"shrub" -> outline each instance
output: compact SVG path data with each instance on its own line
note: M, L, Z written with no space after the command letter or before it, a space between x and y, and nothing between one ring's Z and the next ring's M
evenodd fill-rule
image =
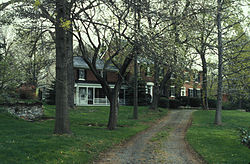
M192 107L200 107L201 105L201 99L196 97L193 97L189 99L189 105Z
M211 108L216 108L217 102L217 100L215 99L208 99L208 107Z
M250 148L250 130L245 129L241 128L240 130L241 134L240 135L241 139L241 143L245 145L249 148Z
M188 106L189 104L189 97L183 96L176 98L179 100L180 104L180 106Z
M144 80L140 79L138 79L138 105L142 106L150 104L150 100L148 95L146 93L146 82ZM133 105L134 97L134 80L132 79L129 84L128 87L127 91L126 92L126 97L127 101L126 102L127 105Z
M178 97L177 100L179 100L179 105L182 106L187 106L196 107L200 107L201 105L201 99L197 97L192 97L180 96L182 97Z
M46 93L45 100L46 98L46 103L50 105L55 105L56 90L56 81L53 81L49 88L47 90L46 88Z
M169 102L169 108L176 109L180 106L180 101L177 99L170 99L168 100Z
M222 102L222 109L227 110L232 110L236 109L235 105L233 103L229 102Z
M169 99L165 97L160 97L159 101L158 106L164 108L169 108Z
M0 93L0 104L12 104L17 102L17 95L13 94L2 93L1 95Z

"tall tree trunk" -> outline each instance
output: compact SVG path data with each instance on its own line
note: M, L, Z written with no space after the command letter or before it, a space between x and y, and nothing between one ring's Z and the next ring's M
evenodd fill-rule
M217 125L221 125L222 123L221 115L222 105L222 54L223 56L222 34L221 21L221 17L222 7L221 0L217 0L218 9L217 10L217 20L218 38L218 80L217 97L217 105L215 119L215 124Z
M117 125L118 115L118 110L119 106L118 99L118 92L117 92L114 90L112 94L113 95L107 96L111 98L109 99L110 103L110 110L109 117L108 128L109 130L113 130L115 129Z
M74 107L74 78L73 61L73 39L72 28L71 31L67 32L67 54L68 56L67 65L68 63L67 68L67 79L68 95L68 107L71 109L75 108Z
M200 55L200 56L202 60L202 106L204 110L208 110L208 100L207 96L208 98L207 89L207 63L205 58L205 54L203 53L201 54Z
M54 133L57 134L67 134L71 133L70 129L69 120L68 108L67 89L67 62L66 62L68 57L66 49L66 31L62 28L60 24L62 22L59 20L65 20L66 16L66 1L64 0L56 0L56 10L57 14L56 19L57 20L56 27L56 116Z
M158 106L159 96L160 98L159 83L159 73L160 69L158 64L157 57L155 57L154 64L154 79L153 94L153 98L152 103L150 107L150 109L155 110L157 110Z
M138 71L137 56L138 51L137 49L134 57L134 97L133 106L134 104L133 117L134 119L138 119Z
M135 35L136 35L134 48L135 52L134 59L134 102L133 100L134 104L133 117L134 119L138 119L138 66L137 59L140 52L139 37L138 38L140 31L140 21L141 17L140 12L140 6L141 0L134 0L134 16L135 22L134 26L135 30Z

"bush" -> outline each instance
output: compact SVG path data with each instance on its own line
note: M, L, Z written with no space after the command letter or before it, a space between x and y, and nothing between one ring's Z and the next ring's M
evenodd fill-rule
M201 105L201 99L197 97L190 97L182 96L177 98L179 101L179 105L182 106L187 106L196 107L200 107Z
M164 108L169 108L169 99L165 97L160 97L159 104L158 102L159 105L157 106Z
M241 135L240 134L241 139L241 143L245 145L249 148L250 148L250 130L245 129L242 128L240 129Z
M201 99L196 97L192 97L194 98L190 98L189 101L189 106L194 107L200 107L201 105Z
M208 107L211 108L216 108L217 104L217 100L215 99L208 99Z
M151 96L150 98L148 94L146 94L146 82L144 80L140 79L138 79L138 105L140 106L149 105L151 100ZM134 99L134 80L132 79L129 84L128 87L127 91L126 92L126 101L127 99L126 104L129 105L133 105Z
M180 106L180 101L177 99L170 99L168 100L169 102L169 108L176 109Z
M46 88L46 94L45 99L47 100L45 100L47 104L51 105L55 105L55 101L56 97L55 99L56 95L56 81L53 81L51 85L47 90Z
M232 103L230 102L222 102L222 109L225 110L233 110L237 108L238 107L234 107L236 106Z
M189 97L185 96L182 96L177 98L179 100L180 104L180 106L188 106L189 104Z
M14 95L10 94L12 95L6 93L2 93L1 95L0 93L0 104L13 104L17 102L17 95L12 94Z

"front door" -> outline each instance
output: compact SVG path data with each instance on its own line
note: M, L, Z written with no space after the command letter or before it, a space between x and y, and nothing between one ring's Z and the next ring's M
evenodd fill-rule
M87 89L86 87L80 87L79 90L79 104L82 105L87 105L88 104L88 100Z

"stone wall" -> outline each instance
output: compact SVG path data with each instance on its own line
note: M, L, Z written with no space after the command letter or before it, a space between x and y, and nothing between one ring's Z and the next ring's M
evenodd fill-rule
M41 104L37 104L33 105L29 104L30 105L26 104L16 104L11 106L7 106L4 108L8 110L7 111L11 114L24 119L29 120L34 120L43 116L44 112L43 108Z

